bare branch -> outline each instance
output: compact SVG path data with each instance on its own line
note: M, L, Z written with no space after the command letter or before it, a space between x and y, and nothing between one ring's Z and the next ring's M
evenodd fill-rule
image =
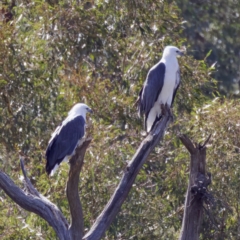
M56 205L55 205L38 193L36 189L29 191L25 192L21 189L13 182L9 176L0 170L0 186L9 197L20 206L26 210L34 213L38 215L44 219L48 222L50 226L52 226L60 240L70 239L68 228L68 224L66 220ZM21 160L21 165L26 183L30 188L34 188L32 184L29 185L29 179L27 178L23 163Z
M70 166L69 174L68 178L66 192L69 204L71 216L71 224L69 229L71 237L72 240L77 240L82 239L84 230L83 213L81 203L80 201L78 188L80 171L81 171L83 165L85 152L91 141L91 139L86 139L75 151L75 153L73 157L69 160Z
M4 172L0 171L0 186L12 200L16 202L20 206L28 211L33 212L45 219L54 229L60 240L65 239L69 239L73 240L78 239L92 239L96 240L102 237L118 213L130 190L134 181L142 166L145 162L150 153L163 137L166 129L172 118L170 111L167 111L160 121L156 125L147 137L143 141L132 159L127 166L120 182L114 193L102 212L88 233L83 237L84 228L83 221L83 213L78 191L79 175L83 164L85 152L91 141L91 139L87 139L76 149L76 153L70 160L70 168L66 191L71 214L71 225L69 226L66 220L58 208L52 203L40 194L34 187L27 176L22 159L20 161L25 183L26 192L19 188Z
M112 222L118 213L131 188L134 181L142 166L147 159L150 153L163 137L167 127L171 121L171 115L169 110L166 113L150 133L143 141L135 154L132 159L127 166L120 182L114 193L102 212L98 217L90 230L83 238L85 240L97 240L102 238L105 232L109 227Z
M192 155L196 150L194 145L190 139L184 134L180 135L179 136L179 137L183 144Z
M211 133L205 141L203 145L202 146L203 149L207 144L209 141L211 137Z

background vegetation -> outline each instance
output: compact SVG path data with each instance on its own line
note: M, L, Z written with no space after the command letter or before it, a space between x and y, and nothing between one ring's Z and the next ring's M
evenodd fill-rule
M213 3L206 1L124 1L32 0L5 0L1 6L0 23L0 130L0 168L21 185L21 174L19 164L19 153L26 156L26 166L31 180L40 192L60 207L66 217L69 213L64 190L68 171L68 164L62 164L57 174L49 180L45 172L44 152L51 133L66 115L71 106L77 102L84 102L93 108L94 114L88 121L88 133L94 139L87 153L81 179L80 189L84 211L86 230L90 227L113 192L127 163L131 158L144 135L142 119L138 118L133 104L144 81L149 68L160 59L165 45L187 46L187 55L180 59L182 81L174 106L175 119L165 136L164 141L160 143L144 166L120 213L106 235L105 239L176 239L179 234L183 213L184 196L187 187L189 160L188 152L180 143L177 134L186 133L197 142L203 142L211 132L212 138L208 151L207 167L213 176L212 190L217 200L209 215L205 215L202 231L201 239L237 239L240 234L239 198L240 122L239 117L240 103L236 97L232 98L232 84L238 76L238 33L239 4L234 1L225 2L218 0ZM52 239L56 238L52 229L40 218L21 209L0 190L0 235L2 239ZM227 96L221 95L223 88ZM215 61L219 62L213 67Z

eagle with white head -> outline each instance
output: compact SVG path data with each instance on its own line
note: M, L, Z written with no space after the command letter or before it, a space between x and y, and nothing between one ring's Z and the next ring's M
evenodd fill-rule
M183 52L176 47L172 46L167 46L164 50L161 60L149 70L147 77L141 90L137 101L138 103L138 111L139 115L144 114L145 122L145 127L148 133L150 132L155 123L161 118L162 114L162 110L161 105L166 104L170 107L172 106L176 93L180 83L180 71L178 63L177 56L182 56Z
M46 151L46 161L47 159L46 168L46 172L52 176L55 172L59 166L62 161L67 161L70 157L74 155L76 147L80 145L85 133L86 113L88 112L92 113L92 111L86 104L80 103L76 103L69 112L67 117L56 129L52 135L51 139L49 141Z

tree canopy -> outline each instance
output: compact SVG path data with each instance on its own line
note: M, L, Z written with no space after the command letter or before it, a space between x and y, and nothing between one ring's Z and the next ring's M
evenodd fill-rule
M88 121L87 133L94 138L87 152L81 176L80 190L85 211L84 224L87 230L101 211L116 187L123 170L143 138L143 120L138 118L136 110L133 106L148 71L160 58L165 45L187 46L187 55L179 60L182 81L174 103L174 120L163 140L153 152L141 171L130 193L119 214L107 233L105 239L176 239L180 232L189 166L188 153L178 138L178 133L186 133L197 142L205 140L210 133L212 137L207 154L207 165L213 177L212 189L216 203L209 215L205 215L201 233L201 239L236 239L239 234L239 190L239 116L240 104L238 99L227 98L220 94L217 82L213 76L220 80L220 69L227 77L232 72L236 73L236 65L226 65L226 48L222 49L211 40L215 36L206 30L205 24L212 11L222 12L220 1L214 2L211 8L207 4L209 16L202 13L206 6L190 1L191 8L183 1L116 1L40 0L36 1L18 0L4 0L1 11L0 42L0 119L1 134L0 139L0 168L20 184L21 176L19 161L19 154L24 155L29 176L36 188L59 207L66 217L69 213L68 204L64 193L68 168L67 164L62 164L54 178L48 178L45 172L44 152L51 133L66 115L71 106L77 102L86 102L95 112ZM24 211L10 200L0 188L0 236L4 239L53 239L55 234L48 224L34 214ZM235 22L229 26L213 23L212 29L217 26L218 43L231 45L235 35L230 32L240 30ZM211 45L204 42L204 50L192 38L192 29L195 22L194 18L200 19L199 24L209 33ZM198 49L199 55L191 54L191 49ZM216 59L220 63L215 68L211 65ZM232 17L230 7L224 5L229 12L228 19ZM219 56L213 59L210 49ZM232 51L228 51L231 58L237 57ZM190 9L194 14L188 20ZM224 29L229 32L222 38ZM236 14L240 6L236 5ZM220 68L224 63L227 68Z

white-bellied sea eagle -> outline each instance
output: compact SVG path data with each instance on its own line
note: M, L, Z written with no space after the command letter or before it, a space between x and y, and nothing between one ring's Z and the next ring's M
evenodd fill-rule
M80 103L76 103L69 112L67 117L56 129L52 135L51 139L49 141L46 151L46 161L47 159L46 168L46 172L52 176L55 172L62 161L67 161L75 152L76 147L81 143L81 139L85 136L85 131L86 113L92 111L86 104Z
M164 50L161 60L149 70L147 77L141 90L137 101L138 105L138 111L139 115L144 114L145 122L145 129L149 132L157 121L161 118L162 114L162 110L161 105L166 104L170 107L172 106L176 93L180 83L180 71L177 59L177 55L183 55L183 52L176 47L172 46L167 46Z

